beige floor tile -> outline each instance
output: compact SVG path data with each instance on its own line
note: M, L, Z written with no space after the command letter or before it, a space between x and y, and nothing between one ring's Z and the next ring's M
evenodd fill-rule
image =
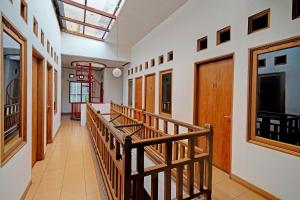
M236 200L263 200L266 199L262 197L255 193L251 191L248 191L244 193L236 198Z
M216 200L220 199L221 200L233 199L249 190L246 188L233 181L229 179L227 179L217 184L213 185L212 191L212 195Z
M60 198L61 189L59 187L59 189L51 191L52 192L43 192L37 191L37 192L34 197L34 200L59 200Z
M38 186L38 184L36 183L32 183L26 195L26 196L25 200L32 200L34 196L35 192L36 193Z
M212 183L215 184L220 183L220 182L225 180L228 179L229 179L229 175L217 168L213 167L213 174Z

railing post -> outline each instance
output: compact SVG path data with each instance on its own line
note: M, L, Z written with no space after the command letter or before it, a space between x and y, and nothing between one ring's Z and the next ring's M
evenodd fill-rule
M123 179L122 184L122 200L130 200L131 196L131 168L132 144L132 140L130 136L126 136L124 139L124 143L122 155L122 164L123 168L122 175Z
M207 142L208 152L209 156L208 159L208 163L206 167L206 173L207 187L208 193L206 193L206 198L207 200L211 200L212 186L212 168L213 150L213 127L209 124L205 124L205 128L210 129L210 132L206 140Z

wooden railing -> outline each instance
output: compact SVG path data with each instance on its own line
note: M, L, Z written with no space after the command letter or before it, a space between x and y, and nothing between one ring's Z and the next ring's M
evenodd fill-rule
M4 106L4 137L7 138L11 137L14 132L19 128L20 120L20 104L18 103L15 104L7 105Z
M110 199L161 199L159 193L162 194L164 199L171 199L171 194L172 190L176 190L176 199L192 199L202 195L209 199L211 198L212 178L212 131L210 127L202 128L189 124L166 118L150 113L111 103L111 107L110 120L105 119L105 114L98 113L90 104L87 104L87 125L90 130L94 146L96 151L99 164ZM153 159L153 166L144 163L147 158ZM206 143L199 148L195 145ZM144 182L150 176L150 182ZM159 125L162 120L162 131ZM172 188L172 180L175 183ZM163 177L158 175L163 173ZM163 192L158 192L163 188ZM172 124L172 128L168 125Z

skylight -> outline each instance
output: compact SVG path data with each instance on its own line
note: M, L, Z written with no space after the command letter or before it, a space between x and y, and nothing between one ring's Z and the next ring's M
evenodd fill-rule
M97 40L103 41L105 37L111 29L113 24L120 9L125 0L54 0L59 21L62 31L65 32Z

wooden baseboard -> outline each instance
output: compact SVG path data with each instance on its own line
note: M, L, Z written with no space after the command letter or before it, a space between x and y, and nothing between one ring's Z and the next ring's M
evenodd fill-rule
M272 200L279 200L279 198L268 192L252 184L236 175L232 174L231 173L230 178L235 181L252 191L258 194L267 199Z
M27 194L31 185L32 185L32 181L30 180L27 186L20 199L21 200L25 200Z
M71 112L67 112L65 113L61 113L61 115L71 115Z

